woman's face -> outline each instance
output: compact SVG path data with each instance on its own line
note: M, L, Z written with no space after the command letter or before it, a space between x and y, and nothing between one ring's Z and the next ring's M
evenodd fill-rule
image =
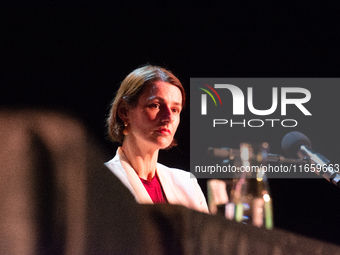
M128 110L129 131L128 135L132 138L134 142L147 146L152 146L156 149L163 149L169 146L171 143L180 121L180 113L182 109L182 95L180 89L172 84L161 81L158 81L153 84L148 86L139 98L138 103L136 107Z

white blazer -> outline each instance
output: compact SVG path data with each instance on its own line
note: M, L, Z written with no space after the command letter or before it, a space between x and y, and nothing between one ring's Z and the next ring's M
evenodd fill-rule
M209 213L208 207L203 193L197 182L197 179L189 172L178 169L166 167L158 162L156 172L163 189L168 202L172 204L182 205L188 208L207 213ZM115 157L105 164L121 181L130 191L134 196L137 202L143 204L152 204L153 202L140 179L130 164L122 149L119 146Z

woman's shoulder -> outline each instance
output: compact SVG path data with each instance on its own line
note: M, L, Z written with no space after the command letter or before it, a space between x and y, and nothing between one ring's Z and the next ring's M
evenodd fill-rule
M103 164L106 165L108 168L112 169L117 168L117 164L120 163L120 162L118 154L116 154L113 158Z
M106 164L114 164L118 162L119 162L119 156L117 153L113 158L104 163L104 164L108 165Z

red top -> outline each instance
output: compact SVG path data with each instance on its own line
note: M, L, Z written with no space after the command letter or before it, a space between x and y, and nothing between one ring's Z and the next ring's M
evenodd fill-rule
M151 181L148 181L141 178L140 179L142 182L149 195L154 203L167 203L167 201L163 190L160 183L157 175L155 175Z

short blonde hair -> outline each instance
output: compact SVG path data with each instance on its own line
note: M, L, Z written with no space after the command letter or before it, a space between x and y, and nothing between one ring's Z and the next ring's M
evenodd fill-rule
M140 95L142 94L146 86L152 84L157 81L161 81L169 83L179 88L181 92L182 96L182 108L185 104L185 97L186 97L184 89L179 79L168 70L165 69L158 66L147 65L142 67L138 68L133 71L125 78L121 84L111 105L111 108L109 116L107 120L108 130L108 134L112 141L122 143L124 138L123 131L125 127L123 122L118 115L117 109L121 101L124 100L126 103L128 108L133 108L137 106ZM175 140L173 142L169 147L175 146Z

